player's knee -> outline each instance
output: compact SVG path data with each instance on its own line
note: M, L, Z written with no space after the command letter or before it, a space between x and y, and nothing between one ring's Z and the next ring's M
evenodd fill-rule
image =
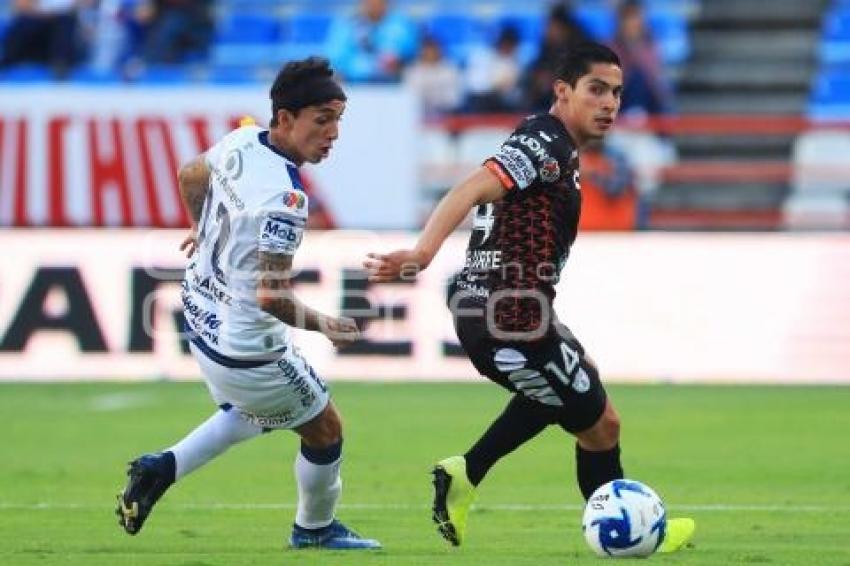
M328 403L324 410L312 421L301 427L297 430L306 444L312 448L324 448L337 443L342 439L342 424L341 417L332 403Z
M602 436L609 442L613 444L618 442L619 440L621 424L619 416L614 410L606 410L600 419L602 431Z
M588 450L598 451L611 449L619 442L620 428L620 421L619 416L609 403L599 418L591 428L576 435L582 447Z

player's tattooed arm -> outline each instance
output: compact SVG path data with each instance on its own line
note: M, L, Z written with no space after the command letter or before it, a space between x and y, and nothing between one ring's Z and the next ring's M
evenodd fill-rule
M180 169L178 176L179 191L184 205L191 219L192 225L196 227L200 219L209 185L211 172L203 156L198 156Z
M292 256L260 251L257 278L257 302L261 309L292 327L324 333L336 346L342 346L358 340L361 336L354 320L347 317L336 318L322 313L302 303L295 295L292 286Z
M180 245L180 249L184 251L187 257L191 256L198 247L197 232L206 196L209 188L210 172L203 155L192 160L181 168L178 174L178 187L185 208L190 216L191 228L189 233Z

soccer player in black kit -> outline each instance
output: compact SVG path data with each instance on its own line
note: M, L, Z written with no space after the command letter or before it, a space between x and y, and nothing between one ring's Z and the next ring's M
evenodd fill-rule
M556 284L576 236L581 206L578 149L589 142L601 140L611 128L619 108L623 85L621 65L615 53L601 44L587 43L572 47L558 62L551 111L526 117L493 156L465 180L451 189L432 213L415 247L386 254L370 253L364 265L375 283L414 275L427 267L448 235L460 224L473 206L477 207L464 267L451 286L449 302L460 342L478 372L514 393L504 411L465 454L444 459L434 467L434 519L442 536L455 545L462 544L468 511L475 497L475 488L497 461L553 424L576 437L577 482L586 500L598 486L624 476L620 461L619 418L599 378L599 372L576 337L558 319L552 307ZM689 519L671 519L660 552L682 548L693 535L694 523Z

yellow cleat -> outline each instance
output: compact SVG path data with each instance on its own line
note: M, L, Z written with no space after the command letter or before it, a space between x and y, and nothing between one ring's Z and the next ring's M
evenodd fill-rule
M470 482L466 473L466 464L463 456L454 456L438 462L433 471L434 478L433 483L435 492L433 506L433 520L437 525L440 534L454 546L459 546L463 542L468 512L476 496L475 488Z
M664 540L658 549L658 553L670 553L678 551L689 546L695 532L695 521L690 518L676 518L667 520L666 533Z

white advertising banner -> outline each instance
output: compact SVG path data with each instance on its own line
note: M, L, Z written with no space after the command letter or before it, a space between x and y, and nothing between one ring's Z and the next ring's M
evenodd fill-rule
M556 304L559 316L579 337L608 381L807 383L850 383L850 235L593 234L580 236L565 269ZM4 261L0 267L0 380L28 380L198 378L197 365L181 346L178 330L179 299L178 282L185 262L177 248L184 232L172 230L8 230L0 232ZM344 313L370 319L365 329L365 340L349 351L337 352L323 336L302 332L296 339L319 373L332 380L347 379L415 380L480 379L458 349L445 302L447 280L462 261L466 238L461 234L451 238L433 264L413 283L367 285L360 267L366 253L411 245L415 238L409 234L330 231L308 233L296 261L300 271L295 290L305 303L331 314Z
M202 152L237 125L241 117L250 116L264 126L271 114L266 86L230 88L103 87L89 88L68 86L30 87L4 85L0 92L0 226L123 226L180 227L188 224L177 193L176 168ZM412 94L396 87L348 87L348 103L338 138L329 158L317 166L307 165L302 172L313 199L322 202L338 228L407 229L416 226L418 108Z

